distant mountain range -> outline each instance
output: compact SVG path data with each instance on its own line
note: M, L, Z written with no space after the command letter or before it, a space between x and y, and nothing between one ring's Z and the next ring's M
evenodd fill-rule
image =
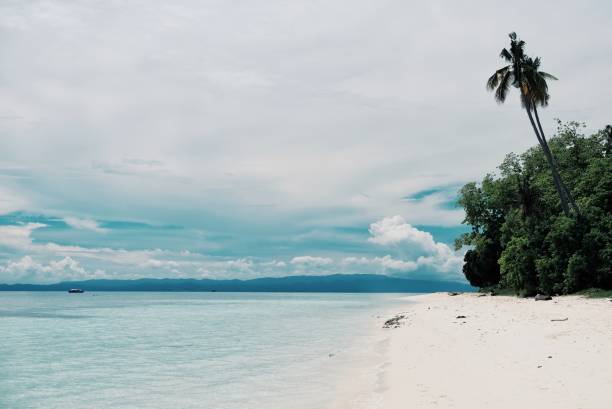
M0 291L67 291L72 288L78 288L88 291L149 291L172 292L208 292L212 291L225 292L316 292L379 293L423 293L443 291L474 291L473 287L463 283L427 280L416 280L396 278L381 275L361 274L348 275L338 274L319 276L290 276L278 278L259 278L247 280L176 279L168 279L102 280L70 281L51 284L0 284Z

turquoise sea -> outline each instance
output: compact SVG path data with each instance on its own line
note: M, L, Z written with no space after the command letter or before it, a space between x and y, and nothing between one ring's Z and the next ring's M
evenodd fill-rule
M369 352L365 346L372 342L382 321L395 308L406 303L406 295L380 294L159 293L95 293L71 294L56 292L0 292L0 409L139 408L271 409L280 408L323 408L333 400L340 382L366 359Z

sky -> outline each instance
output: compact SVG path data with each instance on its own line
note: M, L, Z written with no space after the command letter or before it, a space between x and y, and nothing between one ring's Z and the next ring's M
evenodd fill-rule
M508 152L521 152L536 142L515 92L502 107L485 88L486 79L502 64L498 52L508 44L508 32L515 31L527 42L526 53L543 57L543 68L560 79L550 84L551 104L541 115L548 134L555 133L555 118L587 122L587 133L610 123L612 70L612 3L608 1L372 1L350 0L302 1L54 1L4 0L0 2L0 283L40 283L97 278L175 277L180 278L248 278L302 274L373 273L400 277L460 281L463 250L455 251L452 239L465 230L462 210L454 205L458 188L494 170Z

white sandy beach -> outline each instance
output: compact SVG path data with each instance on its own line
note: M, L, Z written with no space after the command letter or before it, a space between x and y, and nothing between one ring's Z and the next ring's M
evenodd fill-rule
M430 294L410 298L417 301L398 313L406 316L400 327L380 330L382 334L378 344L380 361L368 378L357 370L350 381L354 387L347 387L334 407L340 409L354 408L409 409L430 408L502 409L509 408L600 409L612 408L612 303L607 299L587 299L576 296L558 297L551 301L538 301L498 296ZM366 381L370 382L369 393L363 393Z

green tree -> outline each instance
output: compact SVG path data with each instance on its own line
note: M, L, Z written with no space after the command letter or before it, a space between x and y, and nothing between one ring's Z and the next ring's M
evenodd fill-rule
M512 288L519 294L528 295L538 292L551 294L576 292L591 287L612 289L612 158L610 154L610 127L586 137L581 132L585 125L574 122L560 123L555 136L549 140L549 147L555 158L559 171L567 181L580 207L580 214L567 216L558 209L558 193L551 178L547 158L541 146L535 146L520 155L508 154L499 168L499 172L486 175L480 183L468 183L460 190L458 202L466 210L464 223L471 226L471 231L456 239L456 247L468 246L464 261L463 272L472 285L482 287L493 285Z

